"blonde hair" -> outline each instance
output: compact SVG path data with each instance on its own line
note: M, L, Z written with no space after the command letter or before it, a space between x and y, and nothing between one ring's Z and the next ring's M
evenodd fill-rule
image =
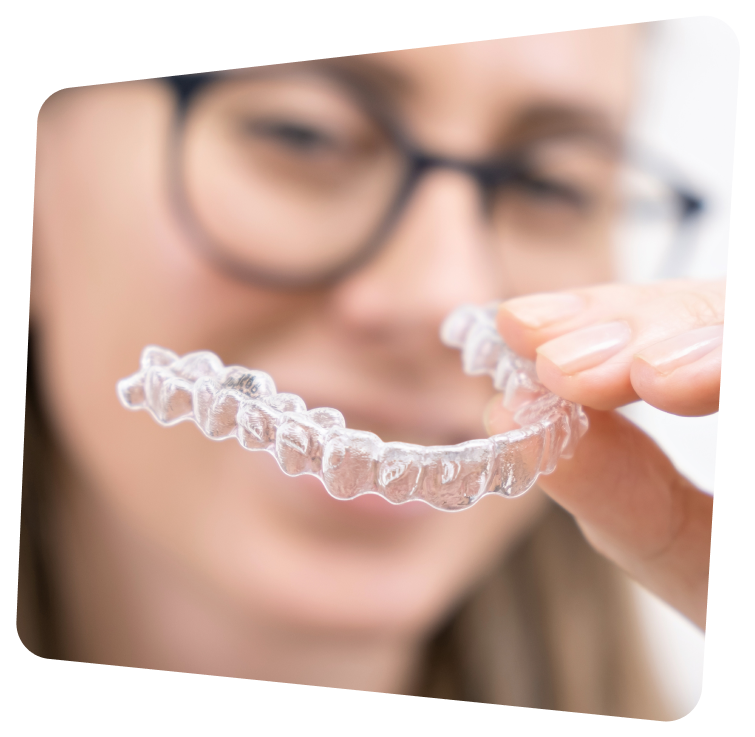
M554 503L532 533L506 558L461 607L431 642L423 695L481 702L658 720L672 718L652 668L629 583L623 573L589 546L572 517Z
M588 545L571 516L553 503L536 527L487 577L428 642L422 678L416 694L431 697L649 719L671 719L654 681L627 582L621 573ZM30 651L42 657L60 658L63 651L56 625L55 582L51 577L48 517L50 513L51 461L56 446L37 402L31 339L27 391L17 629L21 640Z

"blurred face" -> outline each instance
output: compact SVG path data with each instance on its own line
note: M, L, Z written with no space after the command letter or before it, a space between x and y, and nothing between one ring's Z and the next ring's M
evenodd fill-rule
M457 305L608 280L613 264L605 230L572 244L572 250L534 246L513 237L503 249L475 182L463 172L440 168L424 175L374 258L329 287L283 290L254 285L217 270L197 247L196 234L177 213L165 183L175 97L164 82L139 82L60 92L46 103L40 115L32 299L45 404L74 475L89 500L168 553L220 604L289 626L416 635L430 628L537 518L544 502L535 490L516 501L486 498L467 512L450 515L416 502L396 507L372 495L348 502L335 501L312 477L286 478L269 455L244 451L236 442L209 442L191 422L161 429L146 413L126 413L116 399L115 382L134 371L143 346L158 344L180 353L208 348L224 361L270 372L279 390L298 393L308 405L340 408L349 427L377 433L383 440L446 445L484 436L482 410L492 391L488 380L463 377L458 355L438 342L439 323ZM242 96L243 86L217 87L218 107L200 107L192 166L204 173L186 185L209 235L235 249L234 234L254 227L259 259L283 247L293 268L315 253L340 248L337 234L361 233L360 207L383 196L395 170L369 120L334 91L325 64L296 67L309 81L288 74L256 82L257 96ZM379 90L383 104L417 145L431 152L468 160L493 158L525 140L582 125L620 131L628 109L636 30L619 28L373 55L334 62ZM342 163L325 162L285 197L260 205L282 175L296 166L302 143L258 125L248 146L249 218L232 192L212 187L227 149L213 150L205 133L235 114L269 120L273 112L341 133L384 168L357 189L341 186ZM344 198L343 229L318 232L317 207L302 198L306 188ZM266 159L253 152L273 135ZM301 196L299 210L285 208Z

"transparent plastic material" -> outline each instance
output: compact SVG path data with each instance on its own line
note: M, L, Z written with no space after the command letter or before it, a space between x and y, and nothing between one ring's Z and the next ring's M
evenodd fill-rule
M396 505L418 499L440 510L455 511L467 508L489 493L508 498L518 497L532 487L540 474L552 473L559 457L570 457L588 425L582 407L555 396L538 383L533 362L517 356L506 346L495 329L496 304L483 307L464 305L453 312L442 325L441 338L446 345L461 349L464 372L471 375L488 374L503 397L503 404L520 428L485 439L473 440L452 446L423 446L399 442L385 443L373 433L346 428L343 416L337 409L321 408L309 409L298 395L277 392L273 379L267 373L238 366L224 366L216 355L203 351L180 356L163 348L148 346L142 352L139 372L118 382L117 391L122 404L129 409L147 409L160 424L167 426L192 419L207 437L217 440L235 437L245 449L269 451L276 459L284 473L293 476L308 474L319 478L333 497L348 500L367 493L378 494Z

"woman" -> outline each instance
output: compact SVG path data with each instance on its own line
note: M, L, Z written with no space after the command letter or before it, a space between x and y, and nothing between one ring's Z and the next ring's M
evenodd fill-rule
M32 330L19 630L29 649L53 658L654 718L666 717L633 638L630 606L614 563L704 627L711 499L684 480L653 442L612 410L639 397L677 415L705 414L717 409L724 285L674 281L640 289L611 284L618 149L632 102L632 71L640 40L636 27L624 27L323 61L202 78L141 82L59 92L40 112L31 309ZM504 300L497 326L514 350L537 359L540 377L552 391L587 406L591 425L576 454L522 498L506 501L489 497L460 514L445 514L421 504L391 505L375 496L337 502L310 477L286 478L267 455L246 453L235 443L211 443L188 422L167 430L117 404L114 382L132 372L144 344L164 345L180 354L207 348L229 363L263 369L310 406L338 407L350 427L373 431L385 440L447 445L480 436L508 429L508 421L486 380L464 378L457 355L436 339L442 318L459 303Z

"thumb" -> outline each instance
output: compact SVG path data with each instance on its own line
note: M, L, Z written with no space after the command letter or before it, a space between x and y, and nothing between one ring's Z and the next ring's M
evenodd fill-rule
M555 501L573 515L590 543L640 583L658 595L703 628L705 620L712 512L712 498L698 489L679 473L657 444L639 428L618 413L586 409L591 424L571 459L561 459L554 473L539 477L539 486ZM500 400L489 408L487 415L488 430L497 433L510 428L510 415L503 410Z

